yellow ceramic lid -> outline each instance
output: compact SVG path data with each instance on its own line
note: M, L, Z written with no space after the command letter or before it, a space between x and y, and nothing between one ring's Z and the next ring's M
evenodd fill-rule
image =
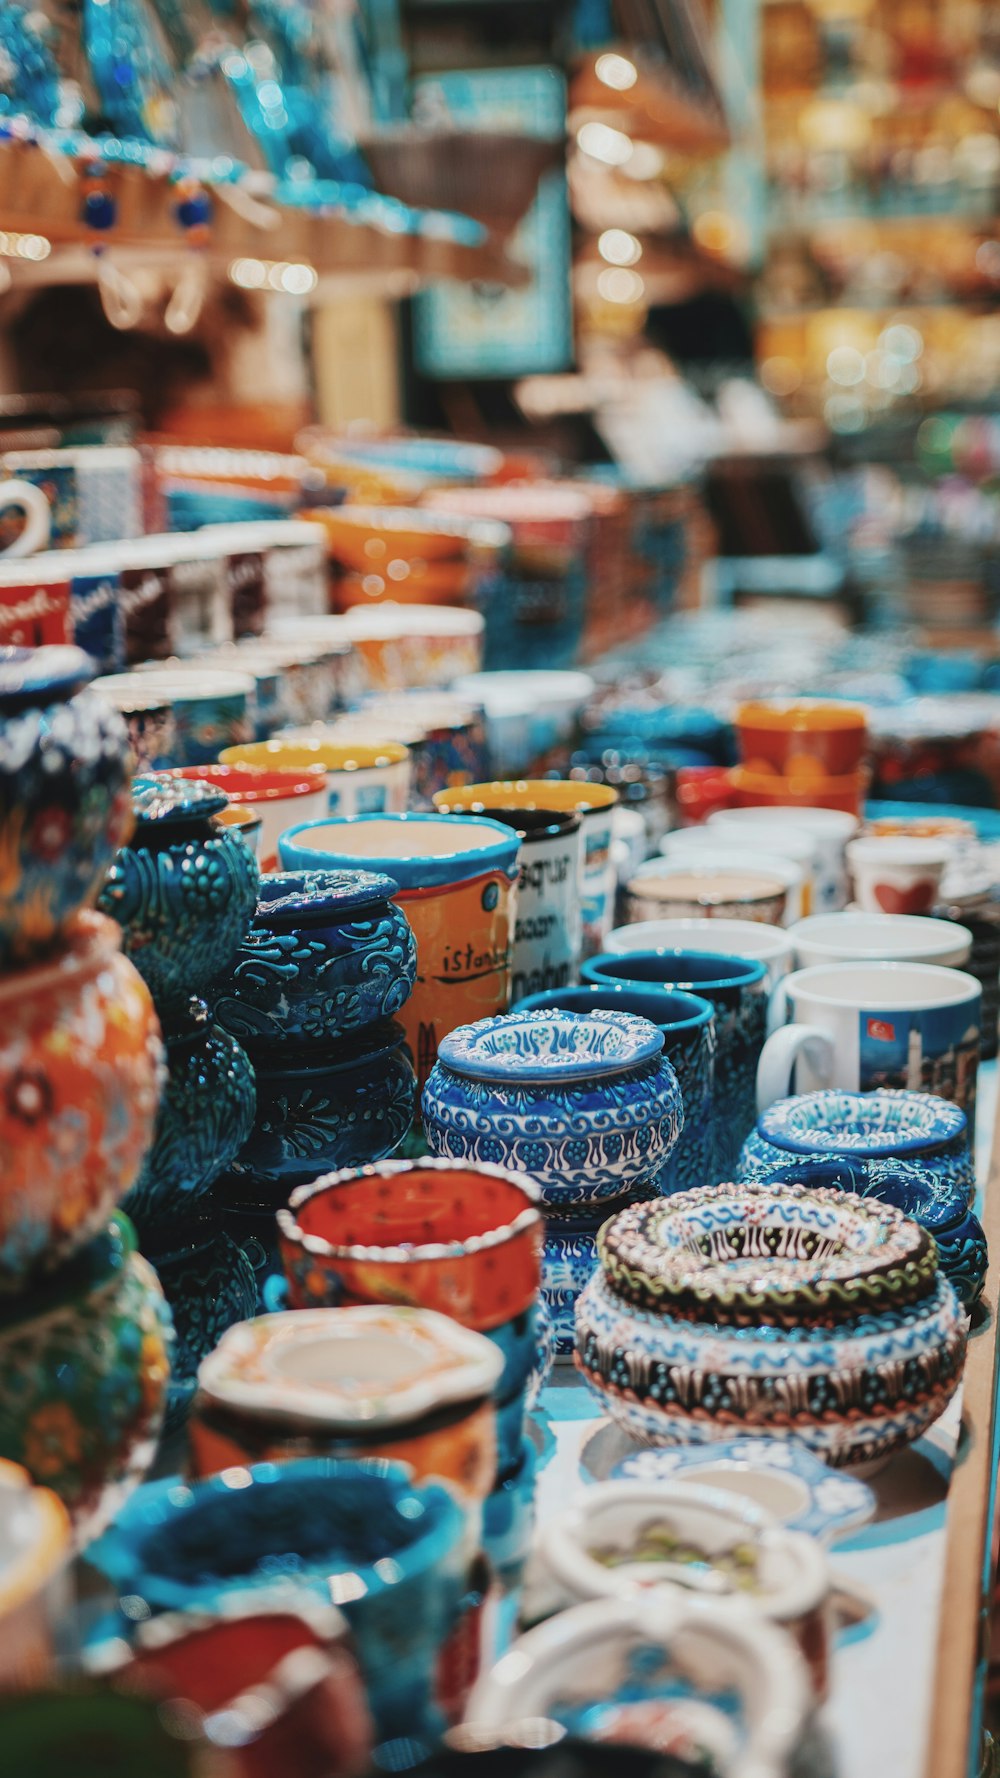
M497 781L451 787L434 794L433 803L442 812L459 809L494 808L589 812L610 808L619 801L618 791L612 786L580 780L559 779Z
M364 741L317 738L287 740L275 737L265 741L242 744L225 749L219 756L221 763L297 768L309 765L321 765L329 771L344 772L383 767L404 762L409 752L403 743L391 741Z

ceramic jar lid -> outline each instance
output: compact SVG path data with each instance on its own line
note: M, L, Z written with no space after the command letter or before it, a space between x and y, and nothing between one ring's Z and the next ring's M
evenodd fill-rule
M315 870L265 873L260 880L254 924L270 927L296 927L307 921L320 919L331 923L391 899L399 890L398 882L384 873L363 871Z
M875 1091L866 1095L841 1089L826 1089L779 1100L762 1113L757 1124L758 1133L770 1144L792 1153L808 1156L848 1153L864 1160L919 1153L967 1137L967 1116L957 1105L929 1094L906 1091Z
M705 1187L624 1209L599 1232L598 1253L606 1276L616 1294L637 1305L685 1319L740 1325L828 1324L901 1307L925 1297L935 1285L937 1251L926 1231L890 1206L832 1189L761 1182Z
M353 1306L264 1315L229 1328L197 1373L200 1390L210 1401L244 1414L306 1423L330 1431L372 1432L378 1428L409 1423L450 1404L489 1398L503 1369L503 1355L490 1340L433 1311L394 1306Z
M9 709L45 701L63 701L94 678L96 671L95 663L83 649L72 646L52 645L36 648L0 647L0 708Z
M133 813L137 824L163 826L184 823L213 816L226 807L228 799L224 790L208 782L189 780L165 774L146 778L137 778L133 781L132 798Z
M455 1072L479 1080L492 1080L512 1086L530 1083L555 1085L620 1074L654 1061L663 1052L664 1034L644 1019L612 1011L573 1013L536 1010L497 1017L458 1027L442 1040L438 1052L440 1061Z

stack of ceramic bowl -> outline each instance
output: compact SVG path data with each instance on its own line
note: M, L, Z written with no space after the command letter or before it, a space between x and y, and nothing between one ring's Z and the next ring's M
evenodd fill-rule
M59 1494L69 1510L81 1542L149 1464L162 1419L169 1368L170 1323L155 1276L136 1252L134 1230L117 1208L133 1187L153 1138L164 1066L159 1027L149 990L123 951L115 923L87 909L131 823L128 792L128 736L120 717L87 687L94 667L81 650L55 647L0 652L0 994L0 1149L4 1155L0 1193L0 1453Z
M387 875L363 870L311 869L263 875L255 910L227 966L216 973L217 1013L221 1024L251 1055L256 1078L256 1117L216 1188L228 1228L256 1261L258 1302L268 1309L278 1305L273 1281L279 1274L275 1213L293 1188L330 1169L363 1165L391 1154L411 1128L415 1098L415 1075L398 1014L410 996L416 975L416 945L407 918L394 899L399 885Z
M485 776L488 759L484 711L472 700L447 691L413 691L402 694L375 694L365 699L354 711L340 719L336 727L343 737L392 740L409 744L413 766L409 806L430 810L436 792L478 781Z
M252 1127L255 1104L254 1072L246 1052L214 1019L215 975L231 966L255 908L258 863L238 830L217 820L226 807L225 793L208 783L168 775L133 781L134 834L116 854L99 897L99 906L122 926L122 947L146 982L158 1012L166 1045L167 1077L151 1149L124 1205L138 1228L143 1252L153 1261L173 1312L178 1337L171 1388L171 1417L180 1417L189 1400L198 1364L226 1326L248 1314L254 1300L253 1276L242 1253L223 1233L209 1194L213 1182L238 1152Z
M367 608L353 607L343 619L354 650L368 677L367 690L393 693L414 689L448 687L461 675L475 675L482 665L484 620L478 611L433 605L384 603Z
M918 1438L944 1410L962 1379L968 1322L957 1292L938 1266L935 1244L928 1231L888 1204L835 1189L764 1180L707 1187L624 1209L597 1236L601 1266L576 1305L576 1364L613 1419L642 1444L703 1444L739 1436L796 1437L835 1467L879 1461Z
M813 700L783 702L763 700L742 704L735 715L742 762L731 772L731 782L744 805L823 807L859 816L865 797L869 775L864 763L868 738L868 714L862 706Z
M557 1354L570 1351L572 1306L588 1275L597 1229L606 1216L637 1192L650 1189L677 1141L683 1122L681 1092L674 1069L664 1057L664 1033L646 1019L612 1010L573 1012L543 1009L518 1012L457 1028L443 1039L421 1100L425 1133L430 1153L473 1165L500 1165L528 1175L539 1186L548 1224L541 1290L550 1311Z
M467 521L396 507L367 507L354 504L336 509L319 509L307 515L321 525L326 535L332 574L332 599L337 612L384 602L478 608L482 600L482 587L497 575L499 559L511 541L508 526L494 521Z

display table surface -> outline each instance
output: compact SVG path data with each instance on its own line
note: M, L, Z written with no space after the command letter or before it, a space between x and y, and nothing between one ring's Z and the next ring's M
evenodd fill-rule
M964 1778L979 1771L983 1647L987 1589L996 1561L994 1522L997 1303L1000 1299L1000 1143L996 1143L997 1064L981 1069L977 1129L978 1206L989 1239L991 1268L971 1339L962 1391L924 1438L868 1478L879 1500L875 1521L833 1546L830 1567L873 1605L866 1621L838 1633L827 1722L834 1742L838 1778ZM562 1509L582 1482L605 1478L616 1462L635 1447L600 1411L600 1404L567 1362L559 1363L535 1410L536 1433L542 1442L537 1493L538 1523Z

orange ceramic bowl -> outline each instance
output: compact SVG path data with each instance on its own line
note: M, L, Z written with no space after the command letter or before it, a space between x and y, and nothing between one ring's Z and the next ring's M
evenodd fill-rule
M420 563L447 561L463 562L469 546L468 527L418 511L389 507L350 505L338 508L319 508L300 515L322 525L326 535L329 554L336 561L360 574L381 573L391 562Z
M435 1309L480 1332L491 1331L526 1312L539 1290L543 1225L536 1194L521 1177L502 1168L441 1159L386 1161L361 1169L337 1172L293 1190L287 1209L278 1212L280 1242L293 1308L380 1302Z
M744 766L732 768L729 779L737 793L738 806L813 807L837 810L857 816L861 816L871 774L864 768L842 776L784 777L776 773L755 772Z
M89 910L76 915L60 948L38 966L6 974L0 981L0 1156L0 1295L21 1290L35 1275L57 1266L106 1227L110 1213L136 1181L152 1139L164 1069L160 1028L147 985L121 951L121 930L113 920Z
M799 702L774 702L756 701L743 704L735 715L743 763L749 770L770 769L786 777L840 777L855 771L862 761L867 739L867 716L863 706L806 700Z
M390 601L402 604L431 604L463 606L469 602L474 588L474 570L463 561L430 564L417 562L389 564L395 574L372 568L363 573L347 572L334 583L333 596L338 611L346 611L355 606Z

